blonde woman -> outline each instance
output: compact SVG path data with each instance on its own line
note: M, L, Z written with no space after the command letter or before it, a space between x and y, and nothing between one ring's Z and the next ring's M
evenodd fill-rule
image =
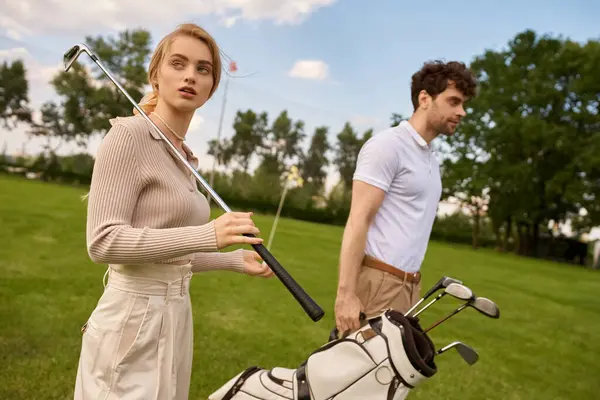
M97 153L88 200L87 231L87 250L93 262L109 264L104 292L83 328L82 345L75 387L75 399L161 399L187 399L190 383L193 347L192 316L189 292L190 279L194 273L212 270L226 270L270 278L273 274L254 251L240 250L220 253L221 249L238 244L260 244L263 238L242 236L246 233L258 235L259 231L251 219L251 213L227 213L209 222L209 207L206 198L198 191L194 177L170 151L148 122L134 110L134 115L114 119ZM151 59L148 78L153 90L139 105L187 159L197 167L197 160L185 143L186 133L194 113L213 95L220 81L221 63L217 44L206 31L194 24L184 24L161 40Z

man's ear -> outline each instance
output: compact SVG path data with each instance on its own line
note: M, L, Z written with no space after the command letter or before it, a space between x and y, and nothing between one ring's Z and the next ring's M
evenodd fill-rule
M430 105L432 99L430 95L424 90L421 90L418 97L419 101L419 107L426 110Z

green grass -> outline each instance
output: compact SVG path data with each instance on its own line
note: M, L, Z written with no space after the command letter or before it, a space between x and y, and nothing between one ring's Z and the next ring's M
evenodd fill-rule
M600 366L597 360L600 349L600 274L580 268L432 242L423 268L425 289L444 274L460 278L478 294L495 300L502 311L500 320L486 319L473 310L466 310L431 332L432 339L438 348L457 339L473 346L480 353L480 362L469 368L454 351L438 358L438 373L418 388L409 399L589 399L597 397ZM101 295L105 266L91 263L85 249L85 204L79 198L86 190L1 176L0 184L0 399L71 399L81 339L80 329ZM264 280L226 272L213 272L195 276L191 287L195 322L195 355L190 399L201 399L249 365L295 367L312 351L325 342L333 325L333 310L337 273L337 264L342 228L281 219L272 251L280 261L326 311L326 317L317 323L311 321L278 279ZM427 325L444 315L459 303L445 298L423 314L423 324ZM256 216L263 235L267 239L272 220L271 216Z

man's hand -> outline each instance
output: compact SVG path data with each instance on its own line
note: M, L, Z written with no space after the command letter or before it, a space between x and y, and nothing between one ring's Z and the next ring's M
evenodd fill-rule
M353 293L342 293L337 295L335 306L336 326L340 334L348 330L353 331L358 330L360 327L359 315L362 310L362 305L358 297Z

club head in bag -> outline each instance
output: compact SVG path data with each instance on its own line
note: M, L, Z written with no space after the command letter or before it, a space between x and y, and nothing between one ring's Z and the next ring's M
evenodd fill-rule
M446 293L458 299L468 301L474 297L472 290L466 286L462 284L452 282L445 290L445 294Z
M404 315L409 315L421 304L434 293L441 289L448 287L451 283L455 283L462 284L463 282L457 279L450 277L444 276L437 281L425 294L422 298L409 309Z
M478 361L479 357L478 353L474 349L460 341L455 341L437 351L436 354L441 354L452 348L456 349L462 358L470 365L474 365Z
M482 314L490 318L499 319L500 313L498 306L494 302L487 298L483 297L477 297L475 296L471 299L470 299L465 303L460 306L451 313L445 317L436 322L429 327L424 330L425 333L427 333L434 328L439 325L446 321L453 316L457 314L468 307L473 308L478 311Z
M445 288L443 292L436 296L434 299L413 315L413 317L416 317L428 308L435 302L442 298L444 295L448 294L460 300L469 301L473 299L474 295L471 289L464 285L458 283L452 282Z
M487 298L483 297L477 297L474 301L470 302L470 306L474 308L481 313L491 318L499 319L500 314L498 306L491 300Z

